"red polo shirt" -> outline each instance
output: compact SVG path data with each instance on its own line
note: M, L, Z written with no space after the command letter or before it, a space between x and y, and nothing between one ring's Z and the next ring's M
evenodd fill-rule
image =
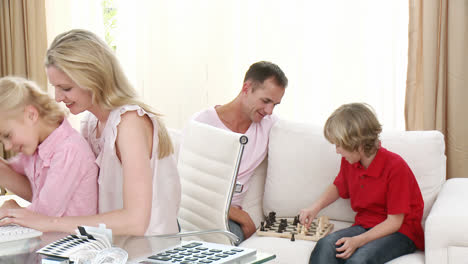
M340 171L334 182L341 198L350 199L352 209L357 212L354 225L358 225L367 228L371 228L384 221L389 214L405 214L404 221L398 232L406 235L413 241L418 249L424 250L424 235L421 223L423 214L424 202L417 182L414 175L408 165L400 156L381 147L368 168L366 169L358 162L351 164L344 158L342 158Z

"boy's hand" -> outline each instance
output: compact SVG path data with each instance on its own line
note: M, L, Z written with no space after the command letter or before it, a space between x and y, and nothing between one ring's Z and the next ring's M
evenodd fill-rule
M312 207L308 208L305 208L300 210L299 216L299 220L301 224L305 226L307 229L311 225L315 217L317 216L318 212Z
M354 237L344 237L339 239L335 244L337 247L336 251L337 251L336 257L339 258L343 259L347 259L351 257L354 252L362 245L360 245L361 241L358 239L360 238L356 236Z

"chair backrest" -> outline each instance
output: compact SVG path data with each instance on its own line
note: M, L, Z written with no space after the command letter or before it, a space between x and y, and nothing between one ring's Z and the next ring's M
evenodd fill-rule
M179 152L178 167L181 182L182 194L179 215L179 221L182 231L197 231L218 229L223 230L228 230L228 214L235 185L244 146L247 140L246 136L217 128L191 120L184 132ZM209 242L231 244L231 240L223 234L210 234L199 238Z

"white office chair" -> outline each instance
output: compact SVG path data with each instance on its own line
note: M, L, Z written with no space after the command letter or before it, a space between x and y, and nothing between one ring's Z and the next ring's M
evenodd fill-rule
M182 230L179 234L166 235L162 237L175 237L196 236L200 239L210 242L226 244L234 244L239 238L228 231L228 214L236 183L237 176L244 147L248 140L245 135L231 132L201 123L192 120L185 129L179 154L178 167L181 183L182 193L180 210L178 219Z

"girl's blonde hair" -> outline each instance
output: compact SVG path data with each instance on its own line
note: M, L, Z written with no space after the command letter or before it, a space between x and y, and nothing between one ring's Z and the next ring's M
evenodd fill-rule
M124 105L138 105L148 112L154 114L159 125L158 131L159 143L159 149L158 158L161 159L173 153L174 151L168 132L158 113L154 112L151 107L138 100L136 92L127 79L118 61L113 52L104 41L99 38L93 33L89 31L78 29L74 29L59 35L55 38L47 52L45 62L46 67L53 66L67 74L73 81L83 89L91 91L93 104L98 105L107 110L111 110Z
M17 119L21 113L23 113L25 107L32 104L38 111L40 118L49 124L53 125L62 123L67 114L67 111L61 107L58 103L45 92L40 89L37 84L21 77L8 76L6 77L0 78L0 112L4 119Z
M362 146L364 153L368 157L376 153L380 145L379 135L382 131L382 127L372 109L368 104L360 103L353 103L349 104L345 104L341 106L333 112L326 122L324 128L324 137L331 143L337 145L348 151L357 151Z

